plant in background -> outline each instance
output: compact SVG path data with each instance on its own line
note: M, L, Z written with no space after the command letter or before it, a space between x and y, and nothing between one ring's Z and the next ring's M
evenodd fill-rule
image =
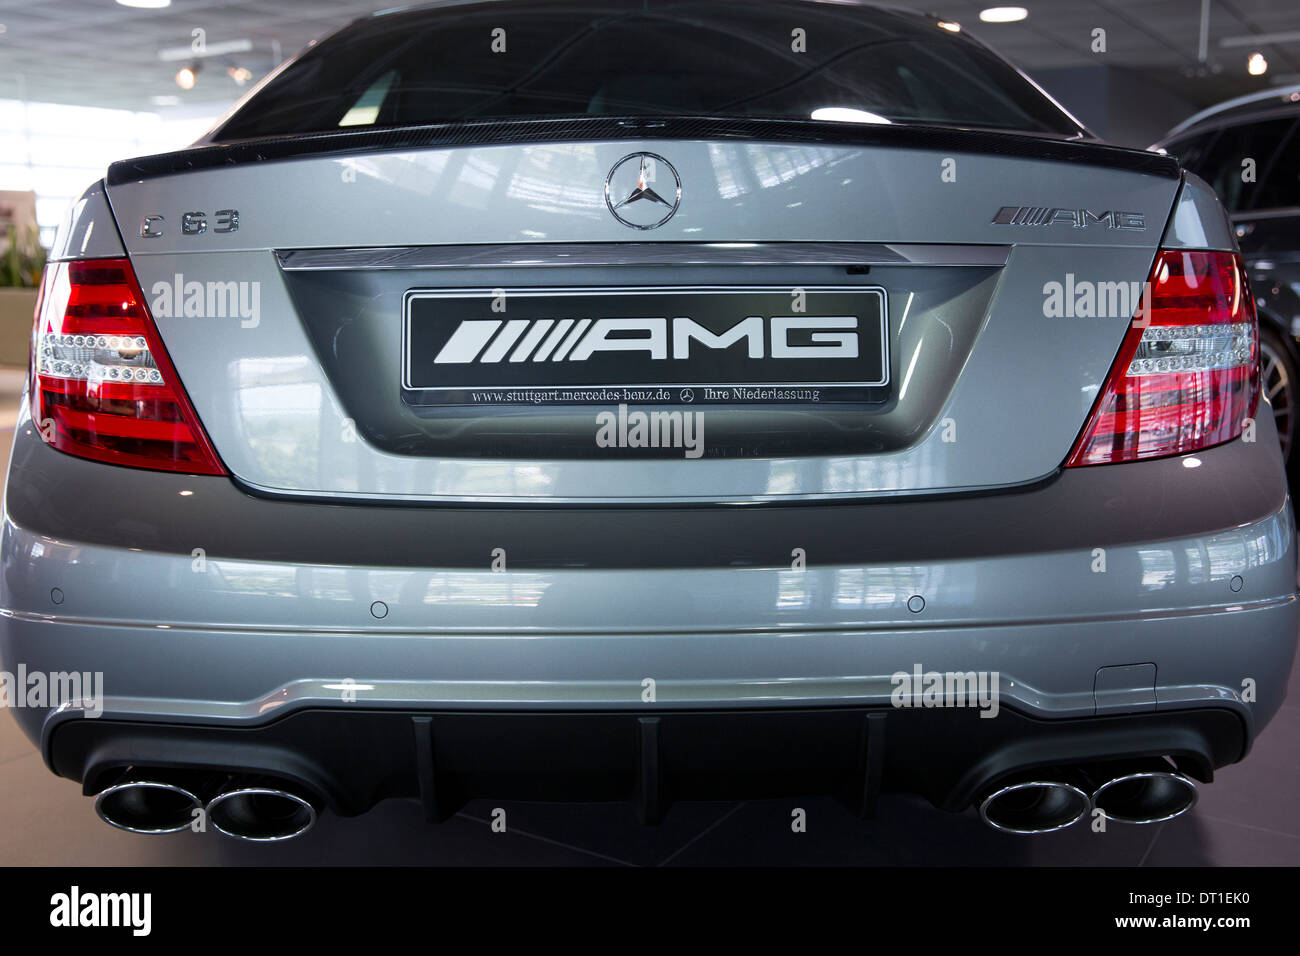
M20 231L16 225L10 231L7 245L3 257L0 261L0 287L37 287L46 261L46 251L40 244L38 231L34 226L27 229L20 236Z

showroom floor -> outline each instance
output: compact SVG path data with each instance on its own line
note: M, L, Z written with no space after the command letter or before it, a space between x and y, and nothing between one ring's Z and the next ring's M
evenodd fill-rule
M1113 825L1102 835L1081 824L1061 833L1030 838L1000 834L983 825L972 811L958 816L935 811L919 799L886 795L874 820L858 820L831 799L674 804L660 827L639 827L630 806L474 802L445 824L425 824L415 803L389 801L361 818L341 819L327 815L306 836L277 846L242 843L215 835L135 836L101 824L77 784L51 775L10 716L0 716L0 865L248 865L411 864L486 865L1108 865L1300 865L1300 815L1293 804L1300 780L1300 669L1289 675L1290 699L1244 763L1221 770L1214 786L1202 788L1199 806L1179 820L1148 826ZM0 369L0 462L7 460L23 373ZM807 832L791 832L791 811L798 806L806 810ZM498 804L506 810L506 833L493 832L490 819Z

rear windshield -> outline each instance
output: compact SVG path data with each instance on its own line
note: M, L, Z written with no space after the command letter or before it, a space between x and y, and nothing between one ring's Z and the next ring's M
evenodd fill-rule
M968 126L1074 136L1080 128L1012 68L978 44L926 17L838 3L678 2L550 2L452 4L364 19L311 49L246 103L211 139L216 142L319 131L408 126L472 120L613 115L671 115L780 118Z

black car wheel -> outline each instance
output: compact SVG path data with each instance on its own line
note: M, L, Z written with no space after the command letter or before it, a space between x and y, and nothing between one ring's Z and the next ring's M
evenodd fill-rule
M1271 404L1284 457L1290 468L1292 464L1292 452L1294 445L1296 388L1300 378L1295 362L1289 350L1278 335L1267 329L1261 329L1260 343L1261 349L1261 390Z

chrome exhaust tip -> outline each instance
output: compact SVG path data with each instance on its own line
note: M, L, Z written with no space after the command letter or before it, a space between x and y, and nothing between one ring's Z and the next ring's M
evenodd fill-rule
M152 780L126 780L102 790L96 797L94 805L96 813L106 823L116 828L135 833L152 834L174 833L189 829L195 820L194 811L202 808L203 804L195 794L178 785Z
M1093 804L1107 820L1121 823L1146 824L1171 820L1185 813L1195 805L1198 797L1198 789L1194 781L1182 774L1168 768L1139 770L1119 775L1097 787L1092 796Z
M1052 832L1071 826L1087 814L1091 806L1088 795L1078 787L1062 781L1033 778L998 787L981 802L979 813L986 824L1000 831L1021 834L1038 834Z
M289 791L271 787L248 786L225 791L214 798L207 805L207 817L213 828L224 835L248 841L267 842L290 839L302 835L316 823L317 810L309 800Z

